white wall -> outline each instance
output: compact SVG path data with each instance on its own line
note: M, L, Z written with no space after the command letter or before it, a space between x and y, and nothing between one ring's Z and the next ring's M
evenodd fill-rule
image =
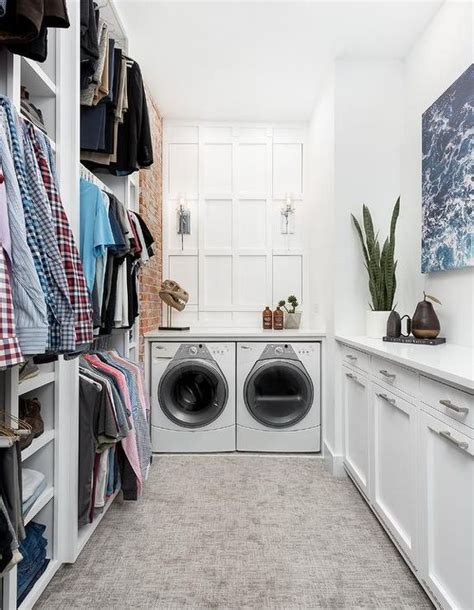
M274 307L279 300L295 294L304 308L305 294L305 221L303 183L306 124L281 125L175 121L164 121L164 276L178 281L190 294L189 304L183 313L174 315L177 322L193 325L216 326L259 327L262 322L261 313L266 305ZM280 229L280 207L287 193L292 195L296 209L294 234L282 235ZM177 233L176 208L180 197L184 197L191 211L191 234L184 236L184 242Z
M324 440L330 451L334 454L336 426L334 404L334 360L335 356L334 329L334 293L335 285L334 264L335 250L334 246L335 228L334 176L335 168L335 115L334 74L332 70L327 78L323 90L313 114L308 131L307 180L307 188L309 203L307 209L309 213L308 222L310 237L309 243L310 293L313 327L327 332L327 338L324 345L323 364L323 388L322 413Z
M405 64L405 118L402 163L402 200L406 211L401 228L407 245L401 256L399 278L404 312L413 313L416 304L422 296L423 289L439 298L444 305L436 308L441 322L442 334L446 336L449 342L470 346L474 346L474 268L470 268L426 274L422 275L420 271L421 245L421 143L422 135L421 124L422 114L467 68L473 62L473 5L469 2L454 2L448 1L441 8L407 57Z
M400 191L400 160L402 121L402 66L401 61L337 60L335 68L335 151L336 263L335 304L335 329L337 334L365 334L365 313L369 308L368 278L365 270L359 241L351 220L351 212L360 219L364 202L370 208L376 229L380 230L381 245L388 233L392 210ZM399 243L396 249L396 257L403 248L403 237L398 230Z
M309 182L310 210L315 209L312 225L315 236L310 252L311 300L315 322L327 331L324 409L324 441L333 454L340 454L342 450L341 419L334 368L335 358L334 334L365 334L365 315L369 299L367 274L363 266L361 249L350 217L351 211L359 216L364 202L371 208L375 224L383 237L387 233L393 206L400 192L400 160L402 113L402 63L398 61L337 60L315 109L310 126L308 141L309 156L308 171L313 176Z

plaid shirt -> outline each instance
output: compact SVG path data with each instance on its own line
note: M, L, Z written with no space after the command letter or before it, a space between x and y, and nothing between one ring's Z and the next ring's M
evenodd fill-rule
M64 264L70 299L75 314L75 338L78 345L92 342L93 338L92 311L91 302L84 275L82 265L69 222L61 200L53 154L46 140L31 124L26 126L41 174L43 183L49 200L58 245Z
M0 368L15 365L23 361L22 355L15 331L14 312L8 271L4 249L0 243Z
M74 314L69 297L67 282L51 217L51 211L31 142L21 123L17 113L8 98L0 97L0 104L3 108L7 119L11 149L23 204L28 244L33 255L35 266L43 291L48 311L49 334L48 339L48 350L54 352L69 352L75 350Z

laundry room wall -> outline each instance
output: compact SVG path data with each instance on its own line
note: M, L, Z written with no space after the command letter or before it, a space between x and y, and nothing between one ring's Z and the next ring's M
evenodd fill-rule
M388 230L392 209L400 190L400 162L403 98L403 63L396 60L336 60L315 107L310 125L308 140L308 172L314 175L309 181L308 210L315 210L309 219L310 230L314 235L310 250L311 300L312 324L327 332L325 366L323 370L323 433L326 449L335 456L342 453L342 415L335 406L342 404L338 397L340 388L334 372L335 347L334 336L338 334L365 335L365 313L369 306L368 282L359 242L351 221L351 212L360 217L363 202L370 207L376 225L383 235ZM404 244L399 244L399 252Z
M437 308L443 335L452 343L469 346L474 346L474 267L424 274L420 270L421 248L421 217L422 114L469 66L474 61L473 30L474 8L471 2L448 1L444 3L405 60L405 117L402 162L402 197L404 214L401 218L400 232L406 241L406 248L399 251L400 278L399 295L403 312L412 314L416 304L421 298L423 289L441 299L442 305Z
M261 312L266 305L275 306L278 301L294 293L302 303L303 312L307 284L305 263L304 182L305 124L281 125L176 121L164 121L164 242L163 275L179 282L191 297L185 311L174 315L174 321L194 325L256 327L261 325ZM294 202L294 234L282 234L280 228L280 208L287 195ZM177 232L177 208L181 200L189 210L191 217L191 233L182 237Z

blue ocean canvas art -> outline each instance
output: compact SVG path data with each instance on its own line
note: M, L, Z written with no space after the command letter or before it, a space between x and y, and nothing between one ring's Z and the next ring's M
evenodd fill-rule
M466 267L474 265L474 63L423 113L422 122L422 258L421 265L423 273Z

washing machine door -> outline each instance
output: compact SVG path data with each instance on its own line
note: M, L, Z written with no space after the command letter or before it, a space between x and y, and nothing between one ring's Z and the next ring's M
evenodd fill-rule
M212 361L196 359L182 360L170 364L161 379L158 390L158 398L161 409L170 420L176 424L188 428L198 428L206 426L219 417L226 405L228 397L228 385L218 365Z
M252 416L258 421L269 428L285 428L293 426L304 418L312 406L314 393L312 382L303 365L297 361L275 359L258 362L247 378L244 388L244 397L247 408Z

